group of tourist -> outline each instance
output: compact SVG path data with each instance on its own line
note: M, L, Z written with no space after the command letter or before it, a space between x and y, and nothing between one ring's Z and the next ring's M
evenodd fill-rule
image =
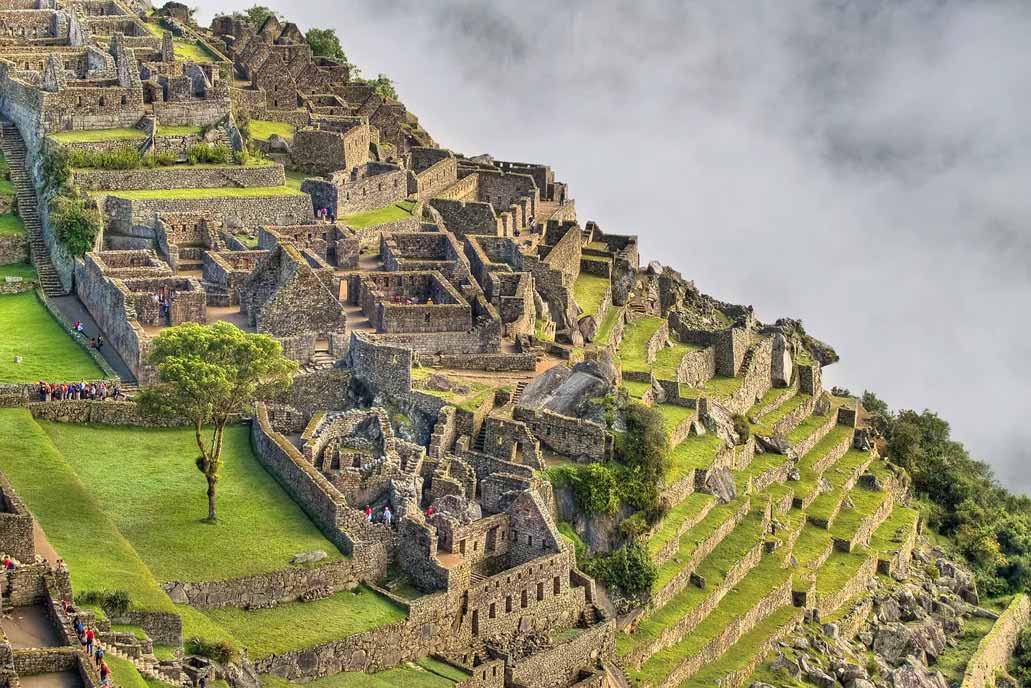
M165 323L166 325L171 326L171 308L178 295L177 290L161 287L158 291L152 294L152 300L158 306L159 316Z
M79 336L86 338L87 336L83 322L78 320L74 322L72 330L73 335ZM98 334L98 337L89 337L89 348L100 351L104 344L103 337Z
M87 656L93 659L101 680L101 685L106 686L110 684L110 670L104 660L105 650L99 644L95 631L92 627L85 625L80 616L76 615L73 624L77 637ZM72 610L71 603L67 600L62 600L62 604L67 615Z
M332 223L335 221L335 217L329 208L320 208L316 213L317 219L325 222Z
M370 504L365 507L365 513L366 519L369 523L380 522L388 527L392 527L393 519L393 514L389 505L385 506L378 516L375 513Z
M117 382L110 384L104 381L90 382L83 381L76 383L49 383L39 380L37 388L39 402L69 400L89 400L93 401L112 400L123 400L123 396L120 386Z
M410 297L403 297L400 295L395 293L393 296L393 303L407 305L420 305ZM423 305L433 305L435 301L430 297L427 298Z

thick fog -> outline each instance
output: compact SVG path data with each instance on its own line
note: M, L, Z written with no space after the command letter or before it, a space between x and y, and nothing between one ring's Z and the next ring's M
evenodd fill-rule
M595 219L605 231L640 234L644 258L669 263L705 291L726 300L754 305L761 320L800 316L810 332L832 344L843 358L825 377L856 392L873 389L896 408L935 409L953 424L954 432L1012 488L1031 493L1031 405L1027 400L1031 386L1031 189L1031 4L1022 0L981 2L842 0L651 2L487 2L402 0L360 2L268 1L303 27L336 27L350 59L371 76L383 71L394 79L402 99L440 144L470 154L488 152L500 158L549 163L570 186L582 220ZM201 17L254 3L202 4Z

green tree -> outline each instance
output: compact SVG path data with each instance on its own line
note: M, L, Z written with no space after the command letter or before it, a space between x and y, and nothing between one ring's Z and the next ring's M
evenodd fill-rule
M395 100L399 100L398 94L391 78L381 72L375 79L365 81L374 88L375 92L382 97Z
M645 481L655 483L661 482L670 465L670 451L668 439L665 430L663 416L659 410L639 403L632 403L625 408L625 420L626 430L619 452L620 461L629 468L637 472Z
M75 195L65 193L52 198L49 205L50 221L59 239L73 256L80 257L92 250L103 223L102 217L94 202Z
M318 57L325 57L335 59L347 63L347 58L335 29L330 28L326 29L316 28L310 28L305 35L306 41L311 48L314 55Z
M281 344L268 335L247 333L228 322L217 322L208 326L189 323L166 329L154 340L149 361L157 370L160 382L140 393L140 402L145 411L168 417L188 419L194 428L199 455L195 464L207 480L208 522L216 522L216 487L219 477L224 430L231 417L249 412L255 401L268 397L289 386L298 365L284 356Z
M242 14L237 12L237 16L244 16L258 29L270 16L274 16L278 19L283 18L280 14L265 6L259 5L255 5L245 10Z

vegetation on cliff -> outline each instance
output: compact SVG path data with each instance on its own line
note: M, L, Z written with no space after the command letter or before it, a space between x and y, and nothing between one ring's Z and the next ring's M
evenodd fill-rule
M910 473L928 523L933 529L950 540L970 564L977 576L980 589L990 597L1031 590L1031 498L1012 494L999 484L988 464L971 457L964 445L952 438L949 424L932 411L892 410L873 393L866 392L862 398L864 408L875 415L873 423L883 436L887 446L887 455Z

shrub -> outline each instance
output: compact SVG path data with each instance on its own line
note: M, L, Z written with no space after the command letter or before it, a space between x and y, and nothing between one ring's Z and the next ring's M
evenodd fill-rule
M627 596L635 596L649 591L656 578L657 573L656 568L644 546L636 542L630 542L611 554L595 556L586 562L586 572L604 583L609 587L617 590Z
M210 144L196 144L189 147L187 151L187 159L191 165L204 164L227 164L233 159L233 155L232 151L228 146L221 144L214 145Z
M206 640L197 636L193 636L185 641L184 645L184 649L187 654L206 657L224 665L229 663L235 659L236 651L234 647L226 641L212 641Z
M655 409L636 402L626 406L625 413L626 432L620 445L619 457L622 464L638 471L643 479L652 483L659 483L668 469L671 461L668 441L661 412Z
M126 591L89 591L79 596L78 600L80 604L98 606L110 617L116 617L123 616L129 612L131 607L130 597Z
M122 146L108 151L90 151L78 149L73 150L68 153L68 164L74 168L91 168L111 170L122 170L137 169L143 166L143 160L139 150L131 146Z
M613 514L618 510L620 502L619 497L619 485L615 472L605 464L592 464L574 465L566 464L549 469L547 476L554 485L571 488L578 508L587 515L600 514Z
M732 419L734 432L738 435L740 443L743 443L747 441L750 435L750 426L745 417L741 414L733 414Z
M71 167L69 163L69 155L66 149L59 147L48 147L43 157L43 174L46 186L51 193L59 193L68 186L71 175Z
M93 204L80 197L69 194L61 194L52 199L49 206L51 224L54 228L59 239L73 256L80 257L93 248L96 238L102 227L102 215Z

